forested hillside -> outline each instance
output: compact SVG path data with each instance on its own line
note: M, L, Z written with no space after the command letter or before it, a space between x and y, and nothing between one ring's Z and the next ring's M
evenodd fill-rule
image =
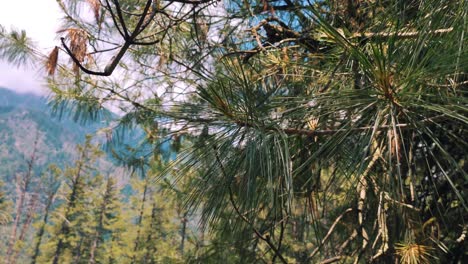
M60 189L51 189L34 218L25 213L25 180L19 185L14 205L2 204L4 234L9 234L3 254L9 263L32 259L39 263L411 263L468 263L468 96L468 0L462 0L163 0L57 0L63 16L55 47L47 51L40 50L24 31L0 27L0 58L14 65L38 64L51 95L49 107L57 113L68 112L79 122L96 122L109 107L120 113L98 133L99 141L89 139L74 150L75 158L66 165L46 169L39 184L60 177ZM130 186L119 187L111 173L104 172L94 163L101 149L106 149L112 160L131 171ZM13 120L42 118L29 110L13 111L4 109L8 129L16 126ZM16 229L34 220L30 241ZM127 135L137 127L142 132L137 144L128 144ZM28 122L19 128L21 137L34 138L31 134L21 134L39 123ZM16 132L7 138L20 153L28 148L16 142ZM54 151L50 155L69 155L65 152ZM40 144L49 144L46 137L41 137Z
M153 177L148 169L133 172L123 167L115 155L119 153L132 154L132 149L105 147L105 139L99 131L110 124L110 120L103 120L81 124L73 121L72 116L64 114L60 119L47 104L46 98L30 94L19 94L1 87L0 92L0 249L1 263L47 263L55 258L54 263L66 263L141 262L143 258L156 259L158 263L180 259L178 250L182 250L179 231L184 223L180 222L176 205L173 199L162 193L162 187L150 186L148 181ZM125 138L127 143L137 146L141 132L136 132ZM148 242L148 236L165 236L167 241ZM157 258L154 254L157 243L157 249L167 251ZM167 143L160 151L170 152ZM160 157L171 158L171 153L163 153ZM157 230L151 230L150 226L159 224ZM162 163L155 167L158 171L162 171ZM116 118L109 111L109 118ZM80 254L80 256L66 257L74 254Z
M51 111L48 107L46 98L37 96L32 94L18 94L10 90L4 88L0 88L0 164L0 175L3 180L10 181L14 179L16 173L25 170L27 166L26 160L30 158L35 148L37 152L37 159L35 163L35 172L39 172L51 162L62 165L73 160L74 153L76 144L83 142L86 134L94 133L98 130L99 126L104 127L104 124L96 124L80 125L67 116L61 119L57 116L53 116Z

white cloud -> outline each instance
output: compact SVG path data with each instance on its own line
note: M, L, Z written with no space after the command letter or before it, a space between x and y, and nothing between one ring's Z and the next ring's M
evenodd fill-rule
M38 42L40 46L45 48L54 46L55 33L58 29L60 17L61 17L59 8L55 0L19 0L14 1L2 0L0 12L0 24L1 24L8 29L12 27L26 30L28 35L33 39Z
M17 0L13 1L5 0L0 0L0 24L4 26L7 30L11 28L26 30L27 35L36 42L41 49L48 50L58 43L55 37L55 33L58 29L61 15L56 0ZM42 85L42 78L38 72L33 69L19 68L9 65L6 62L0 61L0 86L21 92L45 93L46 89Z
M47 90L43 85L42 87L43 78L35 70L20 68L19 69L13 66L6 63L0 63L0 87L2 87L10 89L20 93L31 92L37 94L45 94Z

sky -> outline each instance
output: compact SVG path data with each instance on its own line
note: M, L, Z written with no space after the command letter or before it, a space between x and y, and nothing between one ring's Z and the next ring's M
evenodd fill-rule
M37 43L39 47L45 51L45 53L59 43L55 36L55 32L59 29L60 18L61 16L59 8L55 0L0 0L0 24L8 30L13 28L26 30L27 35ZM46 94L46 90L43 84L43 76L38 69L24 68L17 68L0 60L0 87L5 87L20 92L30 92L38 94Z

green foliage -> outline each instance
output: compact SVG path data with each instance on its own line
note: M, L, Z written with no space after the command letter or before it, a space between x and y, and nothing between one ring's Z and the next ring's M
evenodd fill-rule
M10 213L11 209L11 202L8 201L6 194L3 188L4 188L4 184L3 181L0 181L0 225L4 225L11 221L11 217Z
M5 28L0 25L0 58L3 59L16 66L25 65L31 66L37 59L34 49L34 44L30 38L26 34L26 30L21 30L13 29L8 32Z
M423 263L430 259L461 261L466 257L466 217L468 209L466 187L468 104L465 90L468 84L467 19L468 1L304 1L179 1L166 5L157 1L87 1L98 23L91 24L81 17L75 1L59 1L65 16L62 45L73 64L64 59L56 61L58 72L48 78L57 111L69 107L77 119L98 119L105 105L111 105L124 115L104 130L112 143L120 144L112 138L126 129L139 126L145 131L144 144L129 149L127 164L141 174L134 185L129 209L137 232L120 235L132 252L119 252L117 262L174 262L184 260L199 263L236 262L329 263L334 261L388 263L399 261ZM63 259L67 260L88 254L91 229L82 223L93 220L92 216L73 211L90 204L82 185L98 186L85 179L75 187L80 198L71 208L70 199L63 204L65 220L70 218L69 231L63 232L61 225L53 239L64 242ZM160 160L160 144L171 139L178 156L167 165ZM181 256L174 251L176 240L174 219L181 217ZM200 221L201 231L186 232L188 216ZM161 200L162 187L173 193L174 197ZM97 56L106 52L116 52L111 56ZM185 240L192 245L183 252ZM166 255L155 255L162 248Z
M89 249L89 240L92 236L93 231L92 226L88 223L92 222L92 211L89 211L93 202L89 194L98 185L101 178L96 172L94 165L98 157L102 155L101 151L91 144L91 137L87 137L86 142L81 146L77 146L78 158L75 162L74 167L69 167L65 169L64 176L67 188L62 190L64 198L62 203L54 212L52 220L51 232L54 238L47 242L49 250L43 254L45 258L39 262L52 260L56 263L76 261L80 262L87 256L86 254Z

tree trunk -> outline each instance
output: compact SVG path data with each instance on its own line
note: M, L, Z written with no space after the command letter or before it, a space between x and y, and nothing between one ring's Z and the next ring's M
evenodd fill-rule
M14 251L14 248L17 241L16 236L17 238L17 230L19 226L24 206L26 193L28 189L29 185L31 181L33 168L36 157L37 147L39 135L36 131L35 142L34 140L33 150L29 160L27 161L28 169L26 174L22 179L20 175L17 178L17 192L19 195L16 208L16 213L9 240L8 247L6 254L7 258L6 263L9 264L11 263Z
M45 230L45 227L48 221L49 214L50 208L52 204L55 193L49 195L45 209L45 212L41 226L37 234L37 240L36 244L34 248L34 254L32 258L31 264L36 264L37 258L39 256L40 252L40 247Z
M74 257L73 263L80 263L81 258L82 254L82 247L84 239L84 237L82 234L81 237L79 244L76 247L74 251L75 252Z
M36 208L38 197L37 193L33 193L35 194L32 194L30 199L29 201L29 205L27 211L26 219L23 224L20 231L20 234L17 241L21 241L20 242L24 241L27 232L33 219ZM13 258L10 263L14 264L16 263L19 256L20 251L21 252L19 248L15 248L13 252Z
M106 189L100 209L97 227L93 236L93 240L91 244L89 262L87 263L94 264L95 262L95 252L98 246L99 242L99 238L101 237L103 228L104 228L104 217L107 209L107 205L112 201L110 201L111 197L111 189L112 189L110 177L108 177L106 185Z
M143 193L142 202L139 214L139 216L137 224L138 228L137 232L137 236L136 236L134 245L132 261L131 262L132 264L136 263L136 256L139 245L139 240L141 229L141 225L143 218L144 211L147 194L148 188L148 180L145 180L145 184Z
M16 210L15 214L16 213L9 240L8 244L8 248L6 254L7 257L6 264L10 264L11 263L13 250L16 243L17 231L18 226L21 218L21 214L23 210L25 196L25 192L23 187L21 185L21 181L18 176L17 178L17 192L19 193L19 197L17 203Z
M86 153L87 149L86 148L82 150L80 159L77 163L77 171L75 175L72 180L72 191L69 198L65 215L65 219L66 220L62 221L60 232L57 236L60 237L56 247L54 255L53 264L58 264L60 256L62 252L64 244L64 239L62 235L67 235L70 231L70 229L67 222L70 217L70 214L72 210L76 205L78 186L81 177L82 167L86 157Z
M181 239L180 250L182 257L184 253L185 240L186 236L187 215L187 212L184 212L181 222L182 222L181 235Z
M151 245L150 243L153 238L153 228L155 228L155 223L157 209L155 201L152 206L151 216L150 223L150 228L147 237L146 243L147 245L145 257L145 264L151 257L151 259L150 263L154 263L154 253L152 249L151 251Z

